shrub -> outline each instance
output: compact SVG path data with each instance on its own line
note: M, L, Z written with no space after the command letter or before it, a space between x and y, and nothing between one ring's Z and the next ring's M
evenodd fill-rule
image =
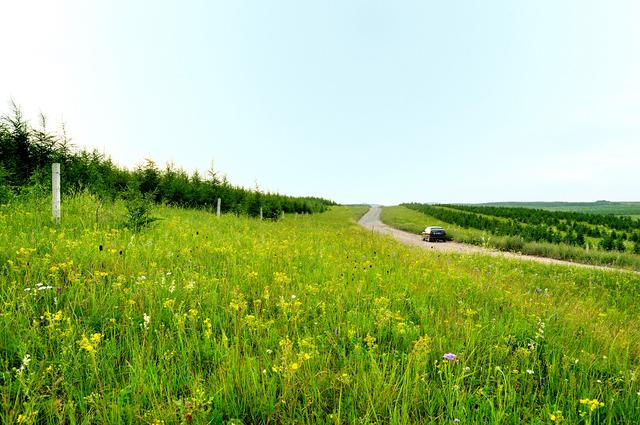
M153 193L141 194L135 187L130 187L125 200L125 206L127 211L126 215L125 226L134 231L135 232L139 232L144 227L153 222L158 220L158 218L151 215L154 204L153 203Z
M517 236L513 237L510 236L504 239L501 249L508 251L518 252L522 251L525 243L523 239Z

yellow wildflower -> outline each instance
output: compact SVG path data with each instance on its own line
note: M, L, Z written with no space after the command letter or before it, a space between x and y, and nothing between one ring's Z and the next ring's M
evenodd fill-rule
M212 333L212 325L210 319L206 318L204 321L204 323L205 329L203 335L204 333L205 338L209 339L211 337Z
M77 341L77 342L81 349L85 350L89 353L93 353L96 349L94 347L86 336L87 335L83 335L81 339L82 340Z
M351 382L351 378L349 374L347 373L343 373L337 376L339 377L337 378L340 383L344 385L349 385Z
M599 401L596 399L591 400L589 399L581 399L579 400L580 404L584 405L588 408L588 412L590 413L599 408L604 406L604 403Z
M562 413L560 410L557 410L552 413L550 413L549 417L550 421L554 422L555 423L562 423L564 420Z
M85 350L89 353L95 353L95 347L101 342L102 336L100 333L93 333L89 339L84 333L81 339L77 342L81 349Z
M377 346L376 342L376 338L370 335L370 334L366 334L368 335L364 338L364 341L369 349L375 349Z
M189 310L189 315L191 320L196 320L198 315L199 314L197 309L193 309L193 308Z
M247 308L247 302L244 296L245 295L240 292L238 292L234 298L233 298L229 304L229 308L234 312L238 312L243 310Z
M281 284L287 284L291 282L291 280L287 275L285 272L275 272L274 271L273 276L275 282Z

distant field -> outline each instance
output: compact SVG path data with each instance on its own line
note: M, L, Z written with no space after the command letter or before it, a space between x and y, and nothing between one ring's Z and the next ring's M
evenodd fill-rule
M640 202L617 202L599 201L597 202L500 202L477 204L484 206L513 207L532 208L536 208L554 211L571 211L596 214L621 215L629 215L640 219Z

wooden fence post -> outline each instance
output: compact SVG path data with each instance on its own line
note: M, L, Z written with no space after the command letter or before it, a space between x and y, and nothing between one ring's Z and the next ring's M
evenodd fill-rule
M54 224L60 224L61 211L60 200L60 163L53 163L52 166L52 220Z

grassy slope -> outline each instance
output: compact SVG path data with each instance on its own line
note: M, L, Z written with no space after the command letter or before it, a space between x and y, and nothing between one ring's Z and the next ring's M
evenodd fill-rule
M381 216L382 221L397 228L419 234L428 225L439 225L445 228L452 236L454 240L467 243L491 247L501 250L518 252L526 254L579 262L589 264L615 266L640 271L640 256L628 253L607 252L593 249L588 251L582 248L561 244L556 244L532 242L523 242L520 238L496 236L476 229L467 229L438 220L417 211L402 206L384 207Z
M353 224L363 210L338 207L320 216L289 216L277 223L227 216L218 219L205 212L162 208L156 213L165 218L137 236L117 226L122 205L104 205L96 226L96 201L83 197L66 201L62 228L49 227L45 200L0 208L0 422L60 421L159 423L219 423L238 418L246 423L307 422L448 423L457 417L464 423L547 423L551 414L560 410L568 423L579 423L581 410L596 423L627 423L640 416L635 376L640 373L639 278L633 274L576 269L477 256L430 254L375 235ZM590 412L580 399L596 399L605 405ZM443 353L457 353L458 362L442 362ZM38 282L54 288L36 290Z

